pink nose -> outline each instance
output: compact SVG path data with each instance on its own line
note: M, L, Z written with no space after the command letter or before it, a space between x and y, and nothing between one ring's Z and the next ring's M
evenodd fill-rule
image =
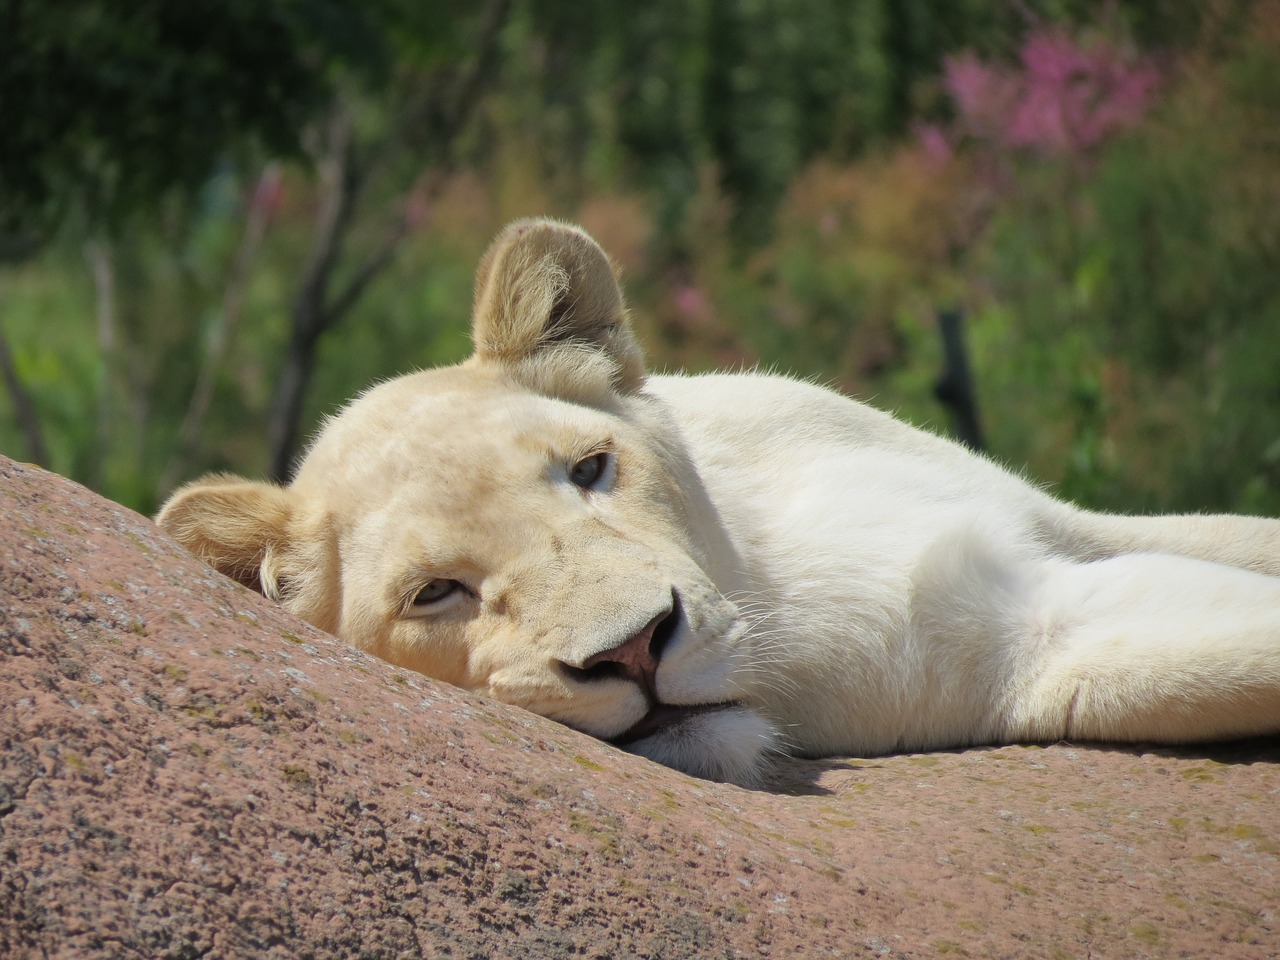
M594 673L605 673L596 669L603 665L609 665L608 674L626 678L638 684L652 700L657 700L656 685L656 673L661 653L661 644L654 642L656 629L671 614L665 613L656 617L617 647L597 653L583 662L583 670Z

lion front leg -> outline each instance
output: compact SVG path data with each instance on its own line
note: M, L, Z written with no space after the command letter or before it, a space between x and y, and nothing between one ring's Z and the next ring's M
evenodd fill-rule
M1049 562L1043 578L1027 597L1032 631L1030 648L1004 716L1008 738L1018 740L1077 740L1191 742L1280 733L1280 579L1216 563L1160 554L1132 554L1089 563Z

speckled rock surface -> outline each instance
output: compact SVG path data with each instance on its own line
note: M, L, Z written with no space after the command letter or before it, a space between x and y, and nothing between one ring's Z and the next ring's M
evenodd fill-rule
M0 957L542 958L925 957L1274 957L1280 954L1280 744L1273 740L1185 750L1015 747L869 760L788 761L770 791L755 792L689 779L542 720L377 662L306 626L197 563L146 520L51 474L0 459Z

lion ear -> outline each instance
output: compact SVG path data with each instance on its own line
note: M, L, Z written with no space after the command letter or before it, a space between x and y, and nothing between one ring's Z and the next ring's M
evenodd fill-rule
M159 526L208 564L227 576L254 590L274 598L280 592L269 559L287 547L297 507L297 495L277 485L251 481L228 475L210 475L180 487L164 505L156 517Z
M612 389L629 393L638 390L644 378L642 355L631 332L621 290L611 261L600 246L581 229L545 218L512 222L493 242L477 270L473 330L476 358L522 368L544 381L556 371L574 367L580 380L585 369L603 360Z

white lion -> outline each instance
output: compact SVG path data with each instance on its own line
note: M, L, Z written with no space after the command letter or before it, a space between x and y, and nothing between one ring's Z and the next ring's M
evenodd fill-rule
M313 623L384 659L539 713L692 774L744 783L756 778L769 754L860 755L1015 741L1084 740L1195 741L1280 732L1280 521L1226 516L1124 517L1091 513L1061 502L982 457L818 386L760 373L645 377L610 260L585 232L550 220L511 224L487 252L477 275L473 356L460 365L410 374L372 388L326 424L288 488L225 476L206 477L176 492L158 522L207 561Z

